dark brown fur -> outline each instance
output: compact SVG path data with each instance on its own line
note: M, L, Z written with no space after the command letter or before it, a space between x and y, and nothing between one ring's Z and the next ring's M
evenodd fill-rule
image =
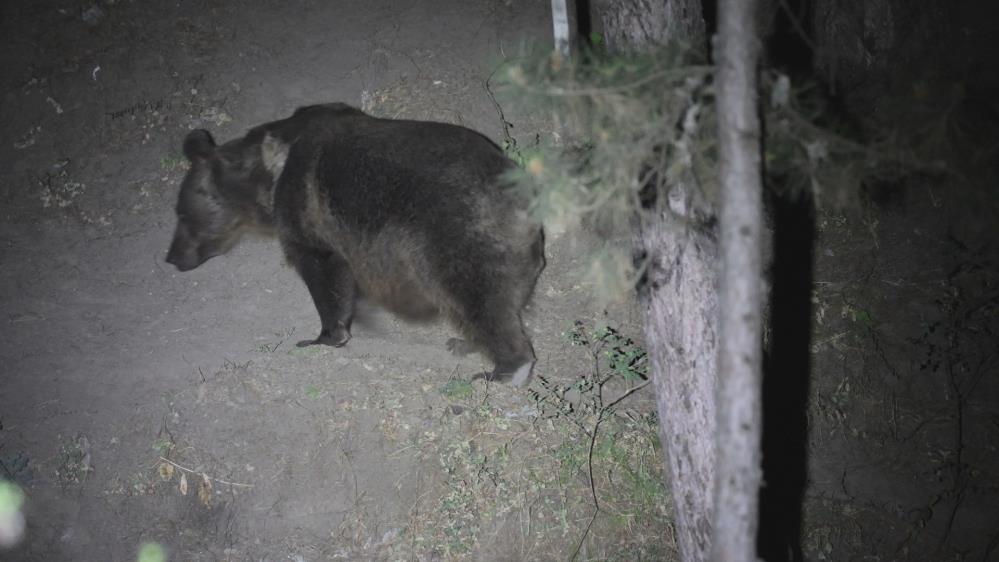
M244 232L251 229L277 234L289 263L295 267L309 288L323 325L318 338L299 345L326 344L340 347L347 342L358 299L367 299L408 320L430 320L444 315L465 336L467 344L448 342L456 353L476 349L485 353L497 366L486 378L527 382L536 356L520 319L545 262L541 226L529 220L522 201L502 182L502 174L513 165L495 144L470 129L439 123L377 119L341 103L300 108L292 117L253 128L246 136L217 147L206 130L189 133L183 148L192 166L183 183L177 207L178 224L167 260L184 272L230 249Z

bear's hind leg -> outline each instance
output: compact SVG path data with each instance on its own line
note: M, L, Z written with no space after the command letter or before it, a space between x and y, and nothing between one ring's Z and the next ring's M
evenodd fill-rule
M493 372L476 375L473 379L484 378L492 381L509 382L516 386L523 386L530 380L536 360L532 344L526 333L516 299L493 299L477 310L469 310L459 324L467 339L466 346L474 346L484 352L486 356L494 362L495 366Z

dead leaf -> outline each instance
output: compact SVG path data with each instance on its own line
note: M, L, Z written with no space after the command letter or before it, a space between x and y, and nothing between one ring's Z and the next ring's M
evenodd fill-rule
M202 475L202 480L199 484L198 489L198 497L202 504L207 507L211 505L212 487L211 482L207 474Z
M179 487L181 494L186 496L188 491L188 483L187 479L186 474L182 473L181 475Z
M172 464L165 462L161 462L158 468L159 475L163 481L167 481L171 479L174 473L174 467Z

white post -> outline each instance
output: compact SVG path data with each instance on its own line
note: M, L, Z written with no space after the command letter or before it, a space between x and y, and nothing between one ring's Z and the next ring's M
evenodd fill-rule
M570 53L570 34L567 4L567 0L551 0L551 5L553 25L554 47L561 55L568 58Z

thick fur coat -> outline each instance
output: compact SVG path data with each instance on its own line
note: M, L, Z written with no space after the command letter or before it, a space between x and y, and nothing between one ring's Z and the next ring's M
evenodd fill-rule
M300 344L346 345L358 300L365 299L409 320L430 320L443 315L465 338L448 342L453 352L482 351L496 366L485 378L526 384L536 358L520 317L545 264L543 231L528 215L525 203L502 179L513 164L489 139L467 128L441 123L378 119L342 103L302 107L289 118L255 127L242 138L217 146L208 131L191 131L183 145L191 167L183 182L177 204L178 223L166 261L185 272L232 248L243 233L253 230L276 235L287 259L306 283L323 324L318 338Z

